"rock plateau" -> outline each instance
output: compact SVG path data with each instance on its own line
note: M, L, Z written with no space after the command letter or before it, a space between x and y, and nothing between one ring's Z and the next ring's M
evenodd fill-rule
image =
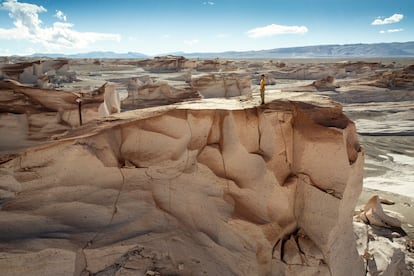
M204 273L210 275L363 275L363 265L357 251L352 225L354 207L361 191L364 155L359 145L354 125L342 112L341 106L325 98L303 94L300 102L294 99L298 96L286 93L283 101L275 99L259 108L254 101L241 102L237 99L210 99L121 113L97 121L87 128L75 129L59 139L28 149L1 165L0 265L3 275L84 275L88 273L95 275L144 275L148 273L191 275Z

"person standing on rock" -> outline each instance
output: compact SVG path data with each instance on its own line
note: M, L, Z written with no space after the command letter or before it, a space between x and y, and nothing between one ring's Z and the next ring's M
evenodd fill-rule
M265 87L266 83L265 76L263 73L261 76L260 83L260 88L261 102L262 106L265 102Z

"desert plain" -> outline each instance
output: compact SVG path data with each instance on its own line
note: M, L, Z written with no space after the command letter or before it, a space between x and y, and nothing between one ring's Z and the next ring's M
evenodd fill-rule
M346 267L354 265L353 275L413 275L414 203L414 58L378 59L188 59L177 55L144 59L35 59L12 57L1 58L0 68L0 158L1 162L0 201L0 269L7 275L20 275L32 270L37 275L145 275L295 275L349 275ZM260 105L259 83L261 74L266 75L265 105ZM379 198L373 212L363 206L376 194ZM356 245L345 250L349 241Z

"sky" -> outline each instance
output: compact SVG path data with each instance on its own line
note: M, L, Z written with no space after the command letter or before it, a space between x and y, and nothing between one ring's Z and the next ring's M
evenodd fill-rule
M317 45L414 41L414 0L263 0L257 1L231 0L71 0L0 0L0 55L29 55L35 53L50 53L71 54L95 51L111 51L119 53L136 52L151 55L156 55L180 52L213 52L258 50L289 47Z

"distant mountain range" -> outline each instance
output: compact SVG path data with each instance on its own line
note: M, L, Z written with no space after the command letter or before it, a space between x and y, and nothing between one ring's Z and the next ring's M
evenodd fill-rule
M74 54L58 54L40 53L36 53L30 56L33 57L39 57L60 58L89 58L93 59L98 58L104 58L125 59L136 59L149 58L150 56L143 54L134 52L122 53L118 53L110 51L95 51L97 52L93 52Z
M395 43L355 44L306 46L300 47L278 48L268 50L252 51L232 51L216 53L186 53L182 52L168 53L168 55L177 55L189 58L252 58L250 59L259 58L337 58L346 57L350 58L355 57L414 57L414 41L411 42ZM110 58L127 59L138 58L140 59L153 57L141 53L131 52L126 53L104 52L91 52L87 53L67 55L61 54L34 54L33 57L47 57L56 58L60 57L67 58Z

